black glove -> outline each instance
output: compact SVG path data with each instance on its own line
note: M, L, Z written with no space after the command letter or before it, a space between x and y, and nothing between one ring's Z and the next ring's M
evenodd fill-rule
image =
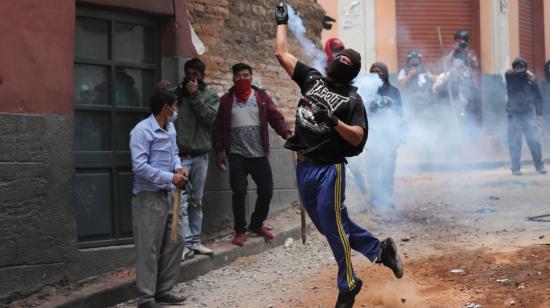
M287 5L281 2L276 8L275 12L275 16L277 25L284 25L288 24L289 17L288 12Z
M335 127L338 123L338 118L335 116L333 114L326 106L322 105L318 104L320 105L316 105L316 109L313 114L314 118L317 123L324 123L329 127Z

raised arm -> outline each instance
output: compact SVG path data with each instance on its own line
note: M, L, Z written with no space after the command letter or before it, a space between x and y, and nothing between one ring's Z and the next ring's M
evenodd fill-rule
M297 62L297 58L293 55L288 52L287 39L287 24L289 19L287 5L282 3L276 7L275 16L277 24L276 45L276 57L280 65L284 68L288 75L292 78Z

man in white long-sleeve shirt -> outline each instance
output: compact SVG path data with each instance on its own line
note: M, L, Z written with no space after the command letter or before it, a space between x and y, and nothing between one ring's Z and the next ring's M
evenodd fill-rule
M172 217L171 206L175 186L181 187L187 182L187 172L182 169L176 142L176 132L172 122L177 118L177 97L172 92L161 90L153 94L150 101L152 114L147 118L138 123L130 133L130 146L134 176L132 207L133 231L137 257L136 269L137 273L136 282L139 294L139 308L153 308L162 307L159 303L176 304L186 299L169 292L176 282L183 246L182 234L179 229L178 239L176 244L169 243Z

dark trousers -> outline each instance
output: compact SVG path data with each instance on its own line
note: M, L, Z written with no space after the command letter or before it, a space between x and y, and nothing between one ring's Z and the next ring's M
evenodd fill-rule
M544 165L542 160L541 145L539 139L539 129L534 114L530 113L524 114L508 114L508 143L511 160L511 167L512 171L519 171L521 168L522 138L524 133L526 137L526 141L531 153L534 164L536 170L544 169Z
M250 175L256 184L257 188L257 198L254 211L251 217L249 228L253 229L261 227L269 212L269 207L273 192L273 186L272 171L267 157L251 158L246 157L236 154L228 154L229 163L230 183L232 191L232 201L234 221L234 230L237 232L246 232L246 196L248 183L247 176Z
M337 281L340 292L346 292L354 289L356 285L356 278L351 261L351 249L359 252L374 262L380 253L379 240L367 230L355 223L349 218L347 210L343 203L345 195L345 175L344 164L322 165L309 161L299 161L297 167L297 175L298 187L304 206L317 229L326 237L338 266L338 276Z

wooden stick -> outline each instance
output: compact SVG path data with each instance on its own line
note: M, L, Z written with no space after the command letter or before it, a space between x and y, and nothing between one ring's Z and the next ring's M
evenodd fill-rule
M301 197L300 198L300 203L299 201L300 206L301 222L301 234L302 242L305 246L306 242L307 233L306 230L306 225L305 210Z
M177 238L179 226L180 218L180 217L181 195L182 191L180 187L176 187L174 199L172 207L172 222L171 226L170 243L175 245L177 242Z
M306 217L305 210L302 200L298 190L300 211L301 221L301 236L302 242L305 246L306 243L307 233ZM298 154L295 152L293 156L293 160L295 168L296 170L297 166Z
M438 39L442 60L442 64L444 72L445 73L447 73L448 68L445 61L445 56L446 56L443 44L443 41L440 27L438 25L437 27ZM456 108L453 95L450 87L450 83L448 79L447 79L446 83L446 87L449 99L450 105L453 111L457 110L456 109ZM450 76L450 71L449 74Z

